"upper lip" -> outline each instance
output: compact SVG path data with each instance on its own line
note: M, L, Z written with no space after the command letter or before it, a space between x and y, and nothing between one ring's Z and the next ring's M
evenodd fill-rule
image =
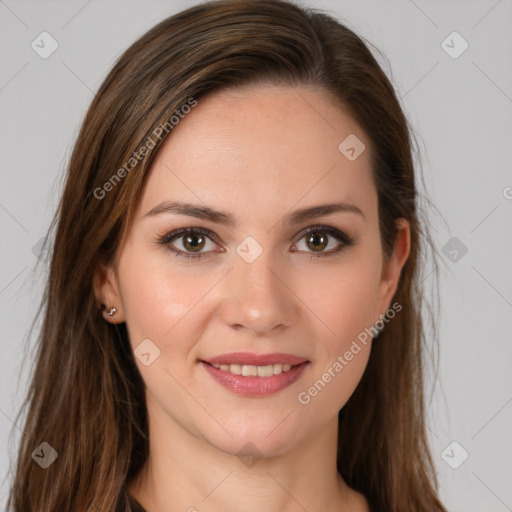
M284 364L297 365L308 361L306 358L288 354L280 353L262 354L262 355L246 352L237 352L217 356L202 360L205 362L218 365L227 364L252 365L257 366L261 366L277 364Z

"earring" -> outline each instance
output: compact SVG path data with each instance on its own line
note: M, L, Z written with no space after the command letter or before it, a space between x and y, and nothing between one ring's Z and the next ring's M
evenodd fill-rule
M112 316L116 313L117 309L114 307L112 307L107 314L107 316Z

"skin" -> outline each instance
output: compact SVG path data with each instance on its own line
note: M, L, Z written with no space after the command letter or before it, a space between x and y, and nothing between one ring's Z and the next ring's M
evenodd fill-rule
M135 359L145 384L149 419L150 453L146 466L128 486L129 491L149 512L164 511L335 511L369 511L365 498L347 486L336 470L337 415L355 389L367 365L371 341L305 406L298 401L298 393L305 391L349 348L360 332L373 325L390 306L410 244L410 227L405 219L397 219L398 232L393 254L387 259L382 252L378 224L377 195L370 168L370 140L354 120L321 91L305 88L256 86L218 92L200 100L166 140L153 163L137 206L135 219L111 266L101 266L94 281L97 300L118 311L104 320L114 323L126 322L133 349L149 337L161 353L148 367ZM280 352L302 356L311 362L299 380L276 394L255 398L238 396L216 383L198 361L237 350L261 354ZM219 239L203 238L202 259L189 261L174 255L157 240L171 230L195 226L211 230ZM159 203L170 200L186 201L233 213L238 223L232 227L173 213L144 216ZM354 238L355 244L329 256L319 256L302 231L318 224L334 227ZM291 226L284 217L294 210L343 200L356 206L364 213L339 212ZM337 147L352 132L367 148L355 161L349 161ZM248 235L254 238L264 251L249 265L235 250ZM257 449L258 462L249 468L236 454L249 442ZM177 249L192 252L181 237L172 242ZM330 235L325 254L341 244Z

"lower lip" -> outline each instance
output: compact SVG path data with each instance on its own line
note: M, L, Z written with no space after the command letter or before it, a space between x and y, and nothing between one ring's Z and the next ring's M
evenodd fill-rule
M224 370L218 369L207 363L201 361L202 365L211 376L219 383L227 389L239 395L250 397L258 397L270 395L278 392L297 381L303 373L309 362L305 362L293 367L289 371L269 377L261 377L236 375Z

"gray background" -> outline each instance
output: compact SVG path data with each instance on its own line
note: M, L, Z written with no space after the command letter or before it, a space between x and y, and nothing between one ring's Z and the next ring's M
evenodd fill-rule
M441 297L439 373L428 381L429 416L428 429L444 502L452 512L500 512L512 509L512 279L511 252L512 175L511 171L512 111L512 0L486 1L314 1L307 4L329 10L385 53L390 65L380 60L394 84L421 145L421 164L433 208L427 210L440 259L439 269ZM25 349L26 333L35 313L44 277L44 267L36 268L38 243L45 234L60 193L65 166L85 110L113 62L132 41L162 19L196 2L178 1L42 1L0 0L0 224L1 228L0 319L0 478L7 474L9 458L13 457L21 429L12 422L23 398L32 359ZM30 46L43 30L49 32L59 45L53 54L44 60ZM470 46L457 59L447 54L462 50L462 39L446 38L456 30ZM4 505L10 482L5 478L0 488L0 505ZM425 284L431 282L436 274L425 264Z

